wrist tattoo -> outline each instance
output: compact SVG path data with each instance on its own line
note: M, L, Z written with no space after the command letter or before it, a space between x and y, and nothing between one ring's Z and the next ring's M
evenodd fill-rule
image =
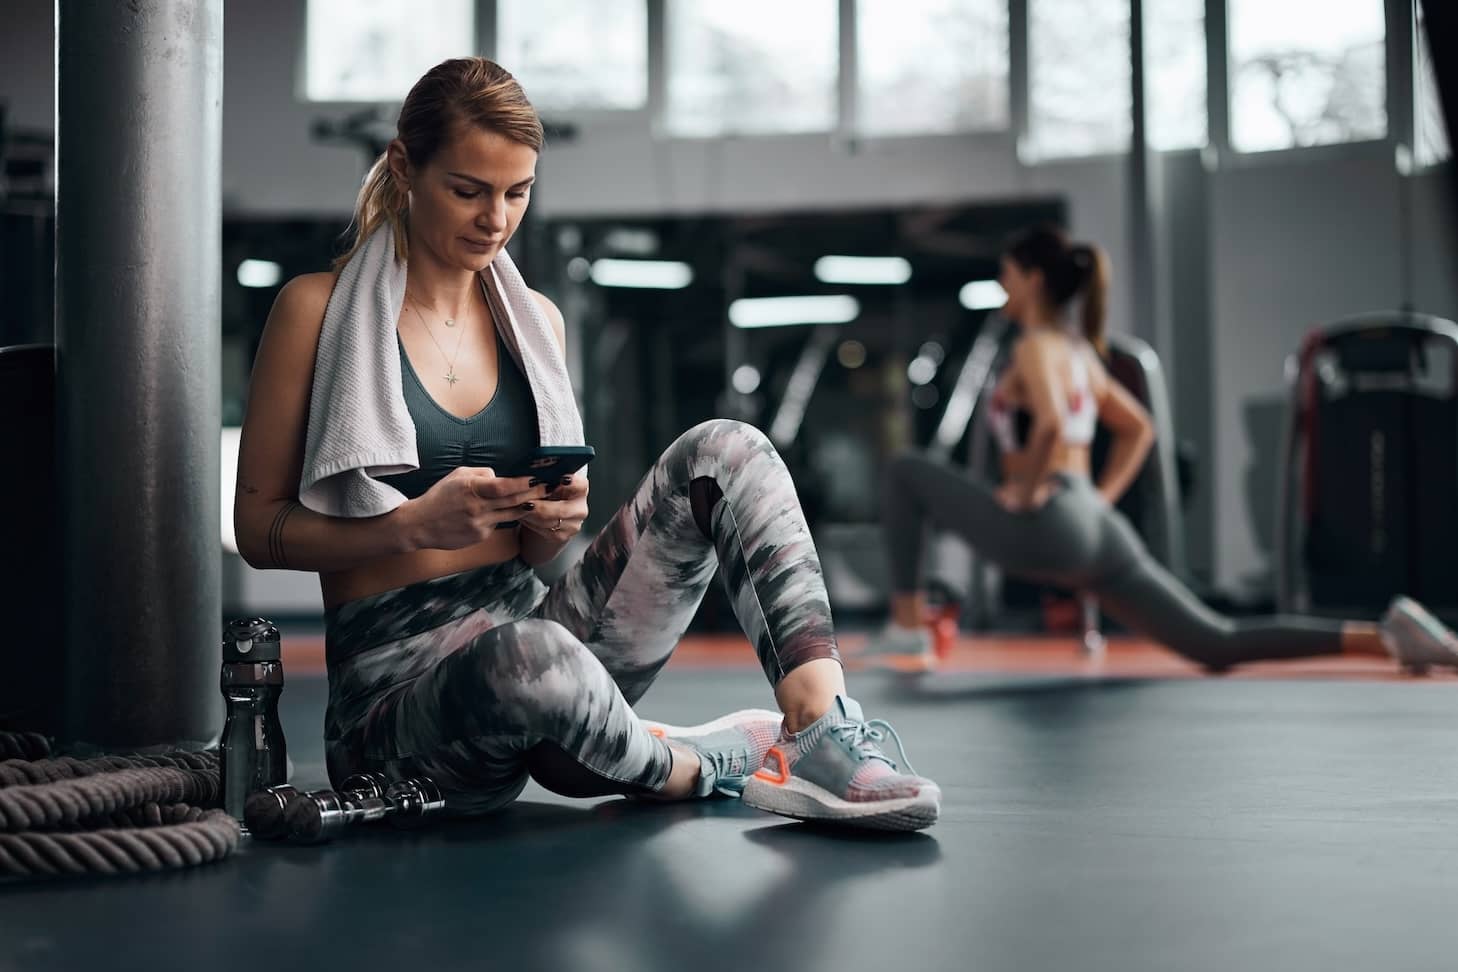
M283 531L286 521L293 512L302 505L296 501L287 501L275 517L268 535L268 542L270 566L282 569L288 569L286 547L283 537Z

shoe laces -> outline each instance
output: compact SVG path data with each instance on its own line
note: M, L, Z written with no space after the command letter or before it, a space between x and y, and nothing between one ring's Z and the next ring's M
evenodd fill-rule
M732 749L699 750L714 768L716 789L720 781L747 776L754 771L749 768L750 756L750 747L736 747ZM738 764L737 771L735 766L736 760Z
M830 727L828 731L864 758L879 758L898 770L902 767L912 775L919 775L910 763L898 734L888 721L880 719L863 721L849 721ZM881 748L881 743L888 739L894 742L900 762L891 759Z

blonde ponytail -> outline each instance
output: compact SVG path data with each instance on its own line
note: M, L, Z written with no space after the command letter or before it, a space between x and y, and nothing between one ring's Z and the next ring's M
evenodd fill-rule
M381 224L388 222L393 229L396 258L403 263L407 260L407 239L404 220L407 201L397 184L389 167L387 150L373 164L363 181L356 203L350 230L350 242L345 252L333 261L333 270L341 270Z
M1081 291L1082 315L1082 327L1085 338L1103 355L1107 352L1105 334L1107 314L1107 305L1110 276L1110 261L1100 246L1086 244L1072 248L1075 264L1085 274Z

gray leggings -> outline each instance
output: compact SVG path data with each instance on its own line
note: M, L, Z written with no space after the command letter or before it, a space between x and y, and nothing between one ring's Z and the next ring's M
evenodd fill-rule
M1089 479L1060 473L1054 494L1043 507L1030 513L1011 513L1000 504L987 484L961 471L918 454L905 454L890 462L883 486L883 514L894 590L902 593L918 590L925 529L928 523L962 536L976 551L1009 573L1036 582L1093 593L1108 616L1209 669L1221 670L1243 662L1336 654L1341 652L1341 622L1288 616L1237 621L1213 612L1150 555L1130 523L1102 499Z
M491 565L347 602L325 613L329 698L325 722L326 758L331 781L368 769L396 778L423 775L435 780L453 813L488 811L516 799L530 775L549 788L569 796L656 792L666 783L673 762L667 745L642 725L631 707L644 695L675 649L717 570L771 686L808 661L839 658L818 557L788 472L770 441L757 428L718 419L689 429L670 446L577 562L548 589L521 560Z

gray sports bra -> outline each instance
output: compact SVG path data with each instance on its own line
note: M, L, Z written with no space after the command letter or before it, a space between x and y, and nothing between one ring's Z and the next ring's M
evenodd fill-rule
M377 477L409 498L415 498L460 466L503 468L516 464L528 451L538 445L537 411L529 383L505 346L498 331L496 339L498 354L498 383L493 397L478 413L466 419L460 418L442 408L425 389L398 338L404 399L416 429L419 468L401 474Z

